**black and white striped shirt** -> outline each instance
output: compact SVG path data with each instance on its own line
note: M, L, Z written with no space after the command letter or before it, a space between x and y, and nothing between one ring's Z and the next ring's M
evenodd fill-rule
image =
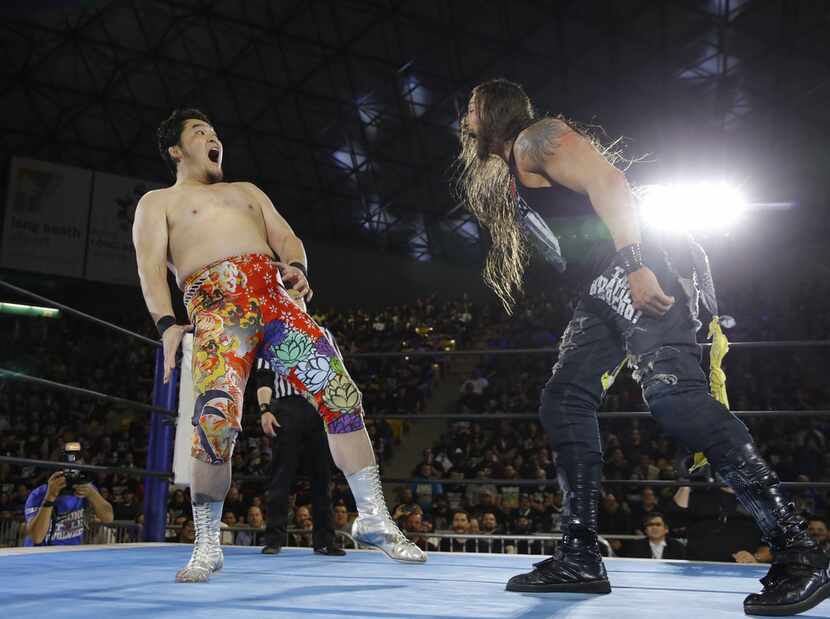
M273 387L274 391L273 398L276 399L289 396L300 395L298 391L289 381L274 370L268 360L259 355L256 361L256 372L259 377L268 375L270 383L270 375L274 375L273 382ZM341 353L334 337L327 328L321 327L326 338L336 351L338 357L342 358ZM266 386L260 384L260 380L257 381L258 386Z

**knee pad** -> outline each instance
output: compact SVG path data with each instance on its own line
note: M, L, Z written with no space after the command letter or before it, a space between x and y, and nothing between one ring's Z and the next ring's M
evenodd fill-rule
M191 454L195 458L211 464L222 464L230 461L233 452L237 431L233 426L235 402L232 396L223 390L213 389L200 394L195 403L192 424L195 428Z

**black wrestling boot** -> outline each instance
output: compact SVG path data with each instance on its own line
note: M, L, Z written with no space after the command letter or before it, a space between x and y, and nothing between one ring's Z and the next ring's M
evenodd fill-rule
M564 472L565 467L560 467L559 482L564 496L565 514L562 519L563 538L553 556L535 565L531 572L515 576L508 581L505 590L517 592L559 592L603 594L612 592L599 549L597 538L597 514L600 489L601 464L575 463L568 466L570 475Z
M745 613L751 615L776 616L790 616L809 610L830 596L830 576L828 572L828 559L806 531L806 522L797 512L792 502L782 495L777 475L769 467L751 443L728 452L717 472L734 488L740 504L753 515L773 555L773 563L768 573L761 581L763 588L762 593L749 595L744 601Z

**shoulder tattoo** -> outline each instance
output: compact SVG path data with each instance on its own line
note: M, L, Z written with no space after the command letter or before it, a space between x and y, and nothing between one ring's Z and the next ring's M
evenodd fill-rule
M562 137L572 130L564 121L552 118L548 118L527 129L519 138L516 143L517 153L520 157L525 157L532 162L542 164L547 156L552 155L558 148Z

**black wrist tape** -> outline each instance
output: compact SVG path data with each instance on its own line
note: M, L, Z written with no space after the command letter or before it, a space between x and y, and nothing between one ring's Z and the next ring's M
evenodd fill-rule
M161 337L167 329L176 324L176 320L174 316L170 315L165 315L156 321L156 325L160 335Z
M643 267L643 261L640 243L634 243L620 249L617 254L620 265L627 274L633 273Z

